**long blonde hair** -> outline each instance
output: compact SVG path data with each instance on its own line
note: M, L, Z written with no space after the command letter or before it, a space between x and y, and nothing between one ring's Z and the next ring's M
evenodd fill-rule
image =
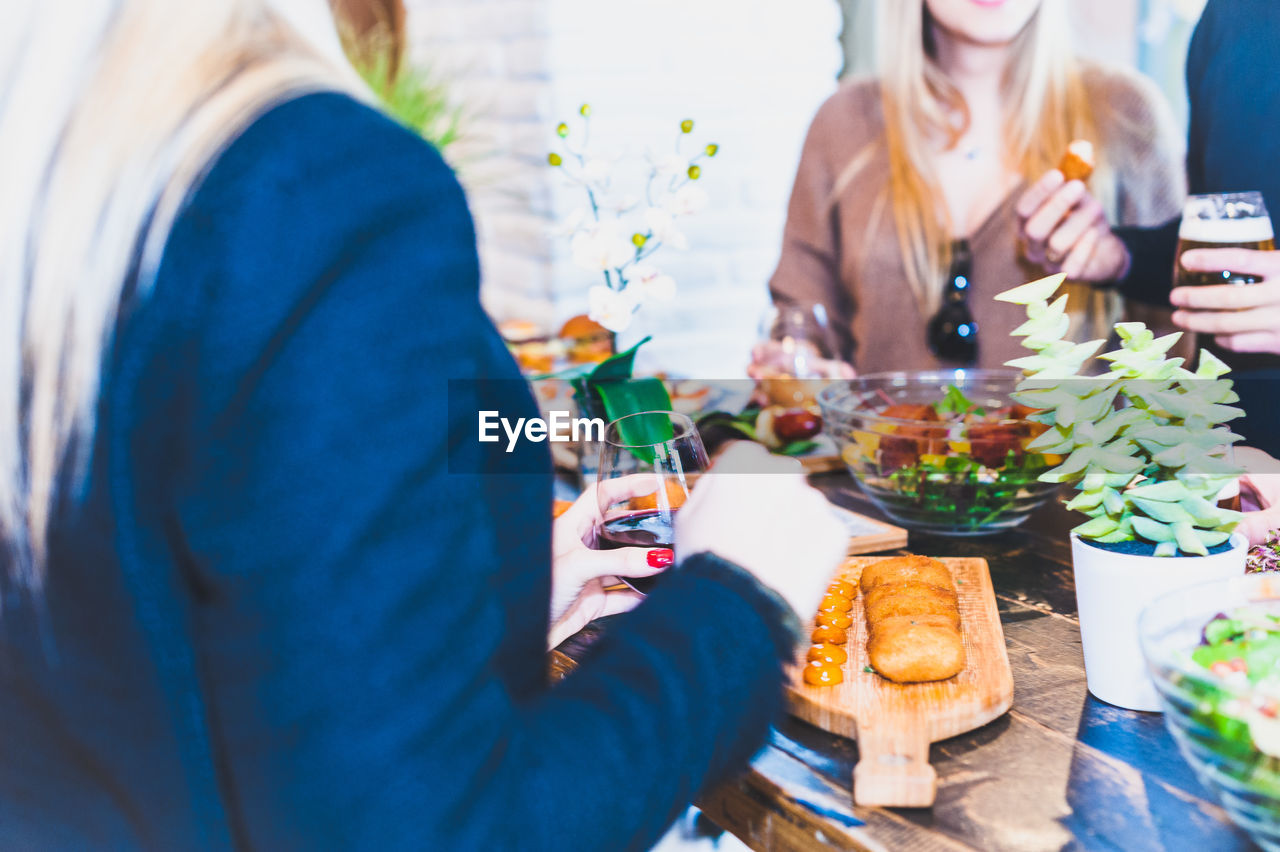
M257 115L294 93L357 86L334 62L325 60L258 0L7 0L6 25L0 32L0 243L0 437L0 534L14 577L36 587L42 578L51 512L60 499L59 483L83 487L103 362L127 279L145 297L176 215L216 154Z
M966 132L969 119L963 96L930 56L928 15L924 0L882 0L878 8L880 22L878 76L884 113L885 139L890 168L888 205L894 221L910 287L919 303L933 311L940 297L940 283L950 260L951 221L941 195L930 152L941 142L949 148ZM1012 55L1004 80L1006 167L1031 182L1056 166L1070 141L1077 138L1097 140L1097 125L1071 48L1065 0L1044 0L1011 47ZM1110 210L1114 183L1104 160L1091 181L1091 188Z

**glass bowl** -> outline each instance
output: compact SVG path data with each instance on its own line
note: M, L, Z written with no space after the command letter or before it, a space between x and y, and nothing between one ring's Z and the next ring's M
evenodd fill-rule
M1258 746L1262 742L1274 755L1280 755L1280 721L1263 713L1280 711L1280 667L1275 660L1258 660L1256 664L1273 666L1275 684L1251 686L1242 674L1233 676L1226 666L1218 674L1192 660L1191 652L1202 643L1204 626L1216 616L1247 608L1251 612L1280 617L1280 573L1250 575L1188 587L1155 600L1144 611L1138 622L1143 651L1164 708L1166 724L1188 762L1206 787L1213 791L1233 820L1267 851L1280 852L1280 756L1270 756Z
M1030 410L1014 406L1010 398L1021 375L1013 371L960 369L944 371L871 374L825 387L817 396L826 428L858 486L893 520L911 529L950 535L983 535L1014 527L1057 492L1057 485L1038 481L1039 475L1061 462L1059 457L1027 452L1024 446L1045 427L1025 419ZM966 416L958 415L962 397L976 407Z

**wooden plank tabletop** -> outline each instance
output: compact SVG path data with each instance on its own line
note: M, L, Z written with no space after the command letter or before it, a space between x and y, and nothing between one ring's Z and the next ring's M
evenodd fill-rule
M768 744L741 777L706 794L697 804L717 823L757 850L879 850L1018 852L1049 850L1102 850L1106 852L1158 852L1162 850L1233 852L1257 848L1231 822L1181 758L1159 715L1122 710L1095 700L1086 690L1066 532L1076 520L1059 506L1050 504L1019 529L984 538L948 538L912 532L910 551L929 555L983 557L990 565L1015 681L1014 709L988 726L932 745L930 759L938 773L938 798L932 809L853 808L850 787L857 744L790 718L780 721ZM881 518L844 473L812 478L834 503ZM572 657L591 637L588 631L561 647Z

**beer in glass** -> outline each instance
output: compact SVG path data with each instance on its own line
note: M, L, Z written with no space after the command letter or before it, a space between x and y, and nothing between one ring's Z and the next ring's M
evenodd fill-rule
M1181 259L1184 252L1195 249L1238 248L1269 251L1275 248L1273 227L1260 192L1243 192L1190 196L1186 203L1180 227L1174 274L1175 286L1200 286L1230 284L1240 285L1258 283L1258 277L1228 270L1209 272L1190 271L1183 268Z

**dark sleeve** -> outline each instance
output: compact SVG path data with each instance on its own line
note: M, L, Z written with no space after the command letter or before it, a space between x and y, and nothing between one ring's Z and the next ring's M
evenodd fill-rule
M1172 286L1172 276L1180 223L1180 218L1155 228L1127 227L1118 227L1113 230L1131 254L1131 265L1128 275L1118 284L1124 298L1161 307L1167 307Z
M478 302L474 236L461 189L431 149L356 106L331 107L337 116L292 113L280 145L262 127L252 130L262 157L236 154L214 171L237 188L190 221L238 223L218 228L220 265L199 321L199 400L192 403L194 468L181 501L181 528L200 601L198 648L222 783L239 840L252 848L440 849L444 850L648 848L679 809L710 780L735 770L760 744L781 703L782 664L794 648L780 606L744 575L707 556L692 557L635 612L619 619L577 673L552 690L516 695L500 672L513 617L498 604L506 579L550 572L543 533L513 566L499 544L547 521L547 495L513 486L505 503L494 507L485 477L449 473L447 379L514 377L510 361ZM305 163L283 179L257 163L281 146ZM533 624L546 626L544 579L522 607ZM541 666L542 646L527 651L529 666Z

